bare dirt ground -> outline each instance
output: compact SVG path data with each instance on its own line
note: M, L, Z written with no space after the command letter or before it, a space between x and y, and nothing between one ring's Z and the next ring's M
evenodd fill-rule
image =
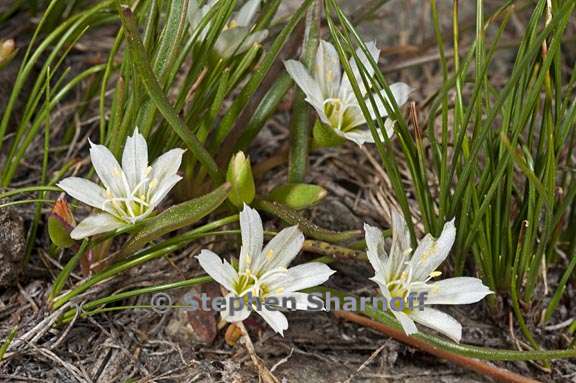
M257 372L243 346L231 347L225 343L223 333L216 328L215 313L206 313L199 321L175 310L164 312L141 309L118 311L87 318L77 318L67 327L41 326L51 313L45 304L51 282L66 258L52 259L42 250L32 254L31 266L17 283L0 291L0 339L4 339L13 327L18 326L18 337L36 328L35 337L21 343L15 352L0 364L0 382L258 382ZM257 353L277 377L288 382L487 382L485 378L399 343L371 330L337 319L330 313L288 313L290 327L283 338L275 334L253 315L246 325L255 343ZM308 181L323 186L330 195L309 213L311 219L320 226L334 230L359 229L364 221L383 227L389 227L386 207L394 202L386 175L379 165L375 151L348 144L344 148L320 150L312 154ZM362 24L361 31L379 42L384 49L382 65L392 81L401 79L417 88L413 98L421 104L438 85L441 77L434 54L428 6L418 1L393 1L382 8L379 21ZM202 247L214 247L220 254L229 255L237 251L236 240L220 238L195 244L184 251L150 263L95 288L89 296L103 296L116 292L200 275L201 271L194 257ZM503 300L501 312L495 317L481 304L450 311L464 325L463 343L498 348L516 348L518 330L509 327L509 308ZM280 151L288 137L288 112L282 109L270 122L254 143L250 153L256 164L265 161ZM360 294L376 294L376 286L366 285L365 278L371 271L365 263L349 261L333 265L340 272L328 285ZM548 382L576 382L576 366L574 361L552 362L552 371L545 372L540 365L528 363L496 363L518 373ZM112 41L109 34L91 47L87 42L71 56L80 63L85 56L93 59L107 50L106 43ZM263 193L286 178L286 165L280 165L267 172L258 186ZM568 341L552 332L538 331L538 336L551 348L565 348ZM15 226L15 221L22 219L25 227L34 213L31 208L20 207L12 211L16 217L0 230ZM494 71L495 76L504 75L510 64L510 52L503 52ZM576 308L567 304L560 311L558 322L575 315ZM41 228L37 242L39 250L49 246L45 229ZM125 301L123 305L149 304L150 296ZM8 239L0 235L1 254L12 254L18 250L6 250ZM0 89L7 89L11 77L5 72L0 79ZM189 289L170 292L174 300L182 300ZM34 169L20 175L20 181L29 181ZM271 228L279 228L279 222L270 220L265 224ZM8 241L16 243L22 240L23 232ZM576 293L571 285L567 296L574 300ZM2 26L1 31L10 37L9 26ZM509 31L511 40L519 38L515 31ZM300 259L313 258L312 254L303 253ZM426 62L412 67L417 59ZM394 17L394 12L400 12L403 17ZM519 15L518 32L523 21Z

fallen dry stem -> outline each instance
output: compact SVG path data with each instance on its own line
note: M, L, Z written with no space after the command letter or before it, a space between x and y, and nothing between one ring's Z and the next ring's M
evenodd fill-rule
M444 359L476 372L484 376L488 376L499 382L510 383L538 383L539 381L519 375L508 370L474 359L442 350L428 344L416 338L408 336L400 330L394 329L363 316L350 312L336 311L335 316L370 328L389 336L401 342L433 355L439 358Z

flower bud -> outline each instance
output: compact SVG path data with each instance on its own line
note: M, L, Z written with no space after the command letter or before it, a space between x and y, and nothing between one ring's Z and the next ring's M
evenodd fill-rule
M229 165L226 178L231 186L231 191L229 195L229 199L235 206L240 207L245 203L250 204L255 196L255 185L249 158L246 157L241 151L232 157Z
M12 54L15 48L15 43L13 39L9 39L4 41L0 44L0 60L7 57Z
M76 225L76 222L64 195L61 195L56 202L48 218L48 233L53 243L60 248L68 248L74 245L75 241L69 235Z

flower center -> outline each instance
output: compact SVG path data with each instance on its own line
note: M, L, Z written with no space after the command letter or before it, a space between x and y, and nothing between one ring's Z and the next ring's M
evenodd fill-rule
M239 273L239 277L234 286L236 295L240 297L247 297L249 293L254 298L264 298L272 293L281 294L284 290L278 287L274 289L268 282L273 280L278 277L281 278L285 275L287 270L283 268L274 269L265 273L260 277L256 275L248 268L245 272Z
M413 269L411 265L407 263L407 267L399 276L399 277L387 283L387 287L390 293L392 298L402 298L405 308L409 306L408 298L411 293L427 287L427 283L432 279L441 275L442 273L438 271L432 271L425 280L413 280ZM404 309L403 312L409 313L410 309Z
M118 177L123 188L120 192L120 195L116 195L108 188L106 191L106 197L104 203L104 207L111 206L114 215L119 219L127 223L134 223L142 219L142 216L148 212L151 206L150 201L154 191L159 182L155 179L150 180L148 176L152 171L151 167L147 167L143 179L132 189L124 172L118 169L113 173L114 177Z
M348 104L345 103L342 99L338 98L330 98L325 100L323 106L325 114L330 122L331 127L345 132L349 131L355 127L355 116L353 108Z

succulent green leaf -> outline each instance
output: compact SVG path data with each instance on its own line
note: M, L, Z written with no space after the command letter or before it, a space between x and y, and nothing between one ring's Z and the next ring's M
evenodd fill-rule
M274 188L269 194L269 199L283 204L291 208L298 210L306 208L314 205L321 201L327 194L326 190L320 186L311 184L297 183L287 183L289 184L280 185Z

